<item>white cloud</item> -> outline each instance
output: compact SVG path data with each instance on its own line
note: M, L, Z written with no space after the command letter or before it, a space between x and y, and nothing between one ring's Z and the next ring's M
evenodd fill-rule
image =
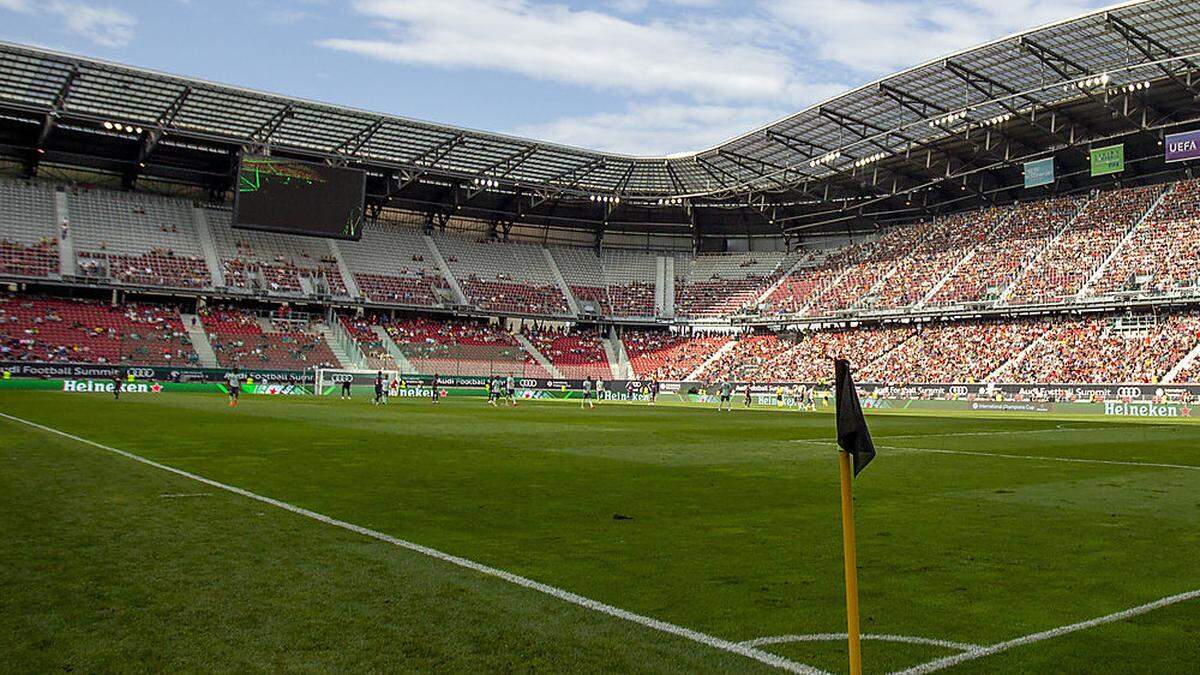
M788 28L799 32L807 49L817 57L860 72L886 74L1022 30L1069 17L1106 4L1106 0L863 0L763 0L762 7Z
M798 76L787 55L773 48L757 46L740 40L720 39L710 30L690 30L687 23L639 22L604 13L527 0L361 0L354 5L359 13L392 26L385 36L369 39L337 38L319 41L320 46L398 63L511 72L533 78L638 94L678 93L702 100L780 100L794 90Z
M100 46L113 48L126 46L132 39L137 22L136 17L115 7L99 6L86 2L70 2L63 0L51 0L34 4L26 0L0 0L0 9L28 13L40 12L58 17L67 31L83 37Z
M780 109L764 106L691 105L668 102L632 105L623 111L564 118L545 123L520 126L512 131L519 135L586 148L640 156L657 156L694 151L712 146L775 120L787 112Z
M45 9L60 16L66 29L89 40L98 45L111 48L124 47L132 40L137 22L135 17L122 10L112 7L101 7L79 2L54 1L46 4Z

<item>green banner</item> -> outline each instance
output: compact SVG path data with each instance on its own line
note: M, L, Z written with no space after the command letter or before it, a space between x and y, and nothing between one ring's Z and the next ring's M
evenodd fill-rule
M1091 177L1093 177L1123 172L1125 167L1124 156L1124 144L1115 145L1091 149L1090 156Z

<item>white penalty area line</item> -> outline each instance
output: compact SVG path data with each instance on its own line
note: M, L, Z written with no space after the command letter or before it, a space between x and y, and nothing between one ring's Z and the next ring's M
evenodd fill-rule
M157 462L144 457L28 420L1 412L0 417L115 454L140 463L216 488L252 499L307 518L368 537L528 589L539 592L571 604L726 652L742 656L781 670L808 675L828 675L825 671L766 652L753 647L719 638L697 631L615 607L571 592L499 569L344 521Z
M1124 620L1175 604L1191 600L1200 599L1200 589L1170 596L1148 603L1100 617L1059 627L939 659L894 673L892 675L925 675L970 661L989 656L1014 648L1039 642L1099 626Z
M1004 459L1042 461L1139 467L1146 468L1159 468L1200 471L1200 466L1165 463L1145 462L1125 460L1112 460L1012 454L991 452L903 446L876 445L875 448L922 453L971 456ZM828 446L836 446L836 442L805 439L796 439L792 442Z
M944 640L911 636L884 634L864 634L860 636L862 640L902 643L934 646L962 652L971 652L984 649L981 645ZM823 633L799 635L786 635L763 637L745 641L740 644L752 647L801 642L822 642L847 641L849 637L847 633Z

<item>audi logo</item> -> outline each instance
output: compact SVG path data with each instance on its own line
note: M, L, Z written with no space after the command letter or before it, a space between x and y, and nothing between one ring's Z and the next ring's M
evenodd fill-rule
M353 375L348 373L336 373L331 375L331 381L338 383L344 383L353 381Z
M519 385L523 387L529 388L533 388L537 386L537 381L533 379L523 379L519 381Z
M1141 389L1137 387L1119 387L1116 394L1120 397L1140 397L1141 393Z
M131 368L127 370L127 374L135 378L153 378L155 373L153 369L147 368Z
M953 386L949 388L949 393L954 394L964 394L968 393L968 388L965 386Z

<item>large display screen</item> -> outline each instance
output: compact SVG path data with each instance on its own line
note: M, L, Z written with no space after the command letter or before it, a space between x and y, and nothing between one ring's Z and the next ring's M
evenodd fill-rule
M240 163L235 194L233 227L263 230L304 235L357 240L361 237L364 209L365 173L357 170L332 167L284 158L244 155Z

